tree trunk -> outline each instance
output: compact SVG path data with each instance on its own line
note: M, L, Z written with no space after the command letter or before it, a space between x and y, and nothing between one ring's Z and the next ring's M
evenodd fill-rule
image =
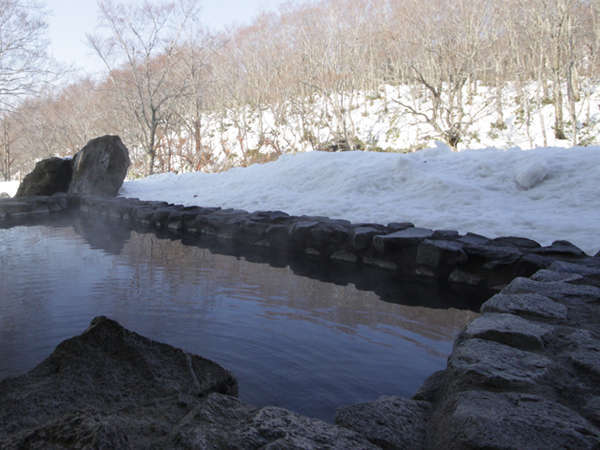
M560 78L559 74L555 73L555 78L553 83L554 105L555 115L554 134L556 139L564 140L566 137L564 131L563 106L563 96L560 82Z

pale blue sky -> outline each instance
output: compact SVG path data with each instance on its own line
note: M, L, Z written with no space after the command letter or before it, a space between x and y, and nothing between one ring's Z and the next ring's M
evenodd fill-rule
M85 37L86 33L93 32L97 23L97 9L96 0L45 0L47 7L52 13L47 19L49 26L50 52L60 62L81 67L89 73L93 73L102 69L100 61L87 46ZM270 11L277 10L287 0L198 0L201 5L201 15L202 23L212 29L219 29L231 25L237 25L247 23L262 11Z

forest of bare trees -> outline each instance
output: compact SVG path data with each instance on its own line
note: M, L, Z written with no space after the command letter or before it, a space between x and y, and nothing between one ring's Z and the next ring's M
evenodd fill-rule
M368 100L379 100L382 114L408 116L411 123L454 148L467 142L480 115L493 116L492 127L503 129L507 107L517 108L526 128L543 105L553 105L553 121L543 126L544 138L565 139L574 145L591 143L585 131L597 113L581 106L600 80L600 0L331 0L291 2L280 12L260 15L250 25L212 34L198 22L200 2L191 0L145 2L130 8L112 1L101 0L98 31L87 39L106 67L106 75L96 80L84 78L65 86L44 91L25 85L32 95L18 101L5 90L18 89L18 83L0 70L0 169L4 179L24 175L38 158L75 153L91 138L105 134L119 134L130 150L133 162L130 176L141 176L160 171L216 171L276 158L280 154L307 148L318 149L333 143L348 148L369 149L369 143L359 141L354 111L362 109ZM19 59L3 46L0 50L0 68ZM4 44L7 8L0 7L0 41ZM473 107L473 97L485 88L486 100ZM16 5L28 3L22 0L0 0L0 4ZM404 86L401 90L382 89L382 86ZM14 67L19 77L29 69Z

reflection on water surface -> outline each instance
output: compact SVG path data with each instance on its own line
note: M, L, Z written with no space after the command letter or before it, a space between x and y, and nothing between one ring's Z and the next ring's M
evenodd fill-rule
M143 233L117 228L108 229L79 218L66 224L47 226L18 226L0 231L0 379L27 371L47 356L60 341L83 331L95 315L107 315L136 332L216 361L237 375L242 400L259 406L272 404L331 421L337 406L373 399L384 394L411 396L429 374L444 367L455 335L475 313L462 309L441 309L437 290L410 283L391 283L382 272L362 272L350 266L335 269L301 261L278 267L265 263L258 263ZM340 277L355 280L341 285ZM296 274L311 272L311 277Z

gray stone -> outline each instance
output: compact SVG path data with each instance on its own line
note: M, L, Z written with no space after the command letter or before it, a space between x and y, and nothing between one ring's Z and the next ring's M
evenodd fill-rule
M412 398L415 400L421 400L429 402L433 402L445 386L447 382L447 378L448 372L445 370L441 370L435 372L428 377L417 391Z
M573 244L568 241L563 240L553 241L552 245L538 248L539 249L533 249L532 251L538 254L547 255L561 256L568 257L582 257L587 255L582 250Z
M480 339L466 339L458 344L453 351L448 361L448 368L451 372L451 383L462 388L467 387L483 386L506 389L535 387L547 374L553 362L544 356L534 353L520 350L510 346L491 341Z
M484 245L488 245L492 241L485 236L470 232L465 235L460 237L459 241L463 243L463 244L477 246Z
M483 244L471 243L465 243L463 247L467 255L481 258L485 260L483 267L489 269L494 269L499 266L507 265L511 265L517 262L521 258L522 254L518 248L509 246L492 245L490 240L490 243Z
M358 257L353 253L342 250L330 254L330 258L333 260L342 261L351 263L355 263L358 261Z
M394 232L403 230L414 227L414 224L410 222L391 222L387 224L387 230L390 232Z
M525 249L532 249L541 247L539 243L533 240L526 238L510 236L505 237L499 237L492 240L496 245L501 245L512 246Z
M4 192L0 192L0 199L7 199L12 197L8 194L9 193Z
M565 305L558 303L543 295L533 293L513 294L507 294L501 293L493 296L482 305L481 312L511 313L555 320L567 320L567 308Z
M543 282L553 282L558 281L571 282L583 279L581 275L573 273L556 271L554 270L542 269L537 272L530 277L531 280Z
M371 246L372 240L375 235L381 234L382 230L382 227L366 226L360 226L352 229L350 237L352 246L355 250L365 250Z
M451 239L454 240L459 238L459 234L458 231L454 230L435 230L432 235L432 239L436 239L449 240Z
M423 265L431 268L436 269L442 266L453 266L464 263L469 259L463 249L461 244L457 242L444 240L434 240L426 239L418 246L417 253L417 257L416 261L418 265Z
M453 398L449 399L436 416L436 425L428 441L428 448L452 449L542 449L559 448L580 449L597 448L600 444L600 433L598 429L575 412L558 403L550 401L536 395L520 393L500 393L481 391L466 391L458 394Z
M118 136L103 136L89 141L75 156L73 160L73 177L69 189L69 193L83 195L96 195L113 197L117 195L125 177L130 163L129 152Z
M544 348L544 338L549 336L552 330L551 326L541 324L530 321L513 314L497 313L487 313L472 321L466 328L463 333L464 338L478 338L490 340L502 343L519 348L526 349L540 349Z
M335 220L319 221L301 220L291 225L289 229L290 241L293 247L300 250L311 248L321 253L330 253L346 246L350 239L351 230L348 222Z
M0 448L9 447L8 442L17 442L16 447L20 447L21 438L29 436L49 446L55 439L59 441L70 435L75 436L83 435L94 421L109 424L109 434L119 442L123 435L120 430L125 430L131 444L142 448L146 439L159 439L162 430L172 428L182 415L179 397L184 396L196 398L214 392L237 394L237 383L230 373L215 363L164 344L153 341L123 328L115 321L102 317L93 319L89 328L79 336L63 341L46 360L25 375L0 381ZM99 443L98 447L109 448L113 441L107 437L108 441Z
M583 411L586 417L597 425L600 424L600 396L596 396L589 398L583 408Z
M433 231L429 229L411 227L403 230L384 235L377 235L373 237L373 242L374 246L379 252L384 253L388 251L409 246L416 245L422 241L433 236Z
M178 448L216 449L224 448L249 449L308 449L319 448L342 449L373 449L377 448L361 435L345 428L325 423L319 420L301 416L284 409L275 407L266 407L258 409L242 404L235 398L217 394L211 394L204 399L184 418L173 432L169 447Z
M600 377L600 338L591 331L583 329L577 329L565 337L569 345L568 357L573 364L578 367L594 374Z
M597 267L585 265L580 261L576 262L554 261L549 267L550 270L557 271L563 273L572 273L577 275L590 276L596 276L600 275L600 267Z
M335 420L336 424L351 429L364 436L372 443L383 448L412 449L423 448L426 430L426 425L431 409L431 404L427 402L411 400L393 396L382 396L375 401L339 408L336 413Z
M472 286L481 286L484 282L483 278L479 275L474 273L468 272L460 268L455 268L450 274L448 280L453 283L466 284Z
M65 159L53 157L37 162L32 172L27 175L20 184L15 197L16 198L40 195L48 196L58 192L66 192L69 188L73 172L73 162L69 159Z
M557 282L542 282L520 277L518 277L513 280L501 291L506 294L534 293L538 293L547 297L558 300L566 298L576 298L588 302L598 302L600 299L600 288L594 286L584 285L576 285L561 281Z

